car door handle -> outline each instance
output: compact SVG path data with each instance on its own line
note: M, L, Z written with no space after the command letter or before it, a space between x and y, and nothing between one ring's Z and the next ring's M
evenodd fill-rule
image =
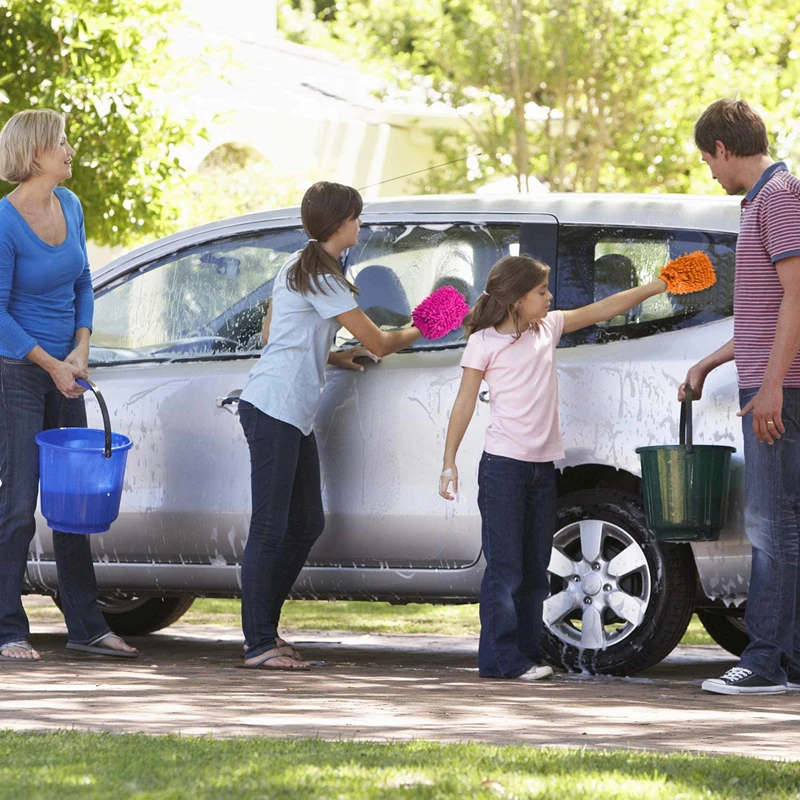
M215 398L215 407L220 408L225 408L233 414L238 414L238 404L242 390L231 390L227 396Z
M490 401L490 397L488 389L480 392L478 397L481 402L486 403L488 404Z

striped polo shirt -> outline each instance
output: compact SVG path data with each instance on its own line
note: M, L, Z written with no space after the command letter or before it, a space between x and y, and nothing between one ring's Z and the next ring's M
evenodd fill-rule
M800 180L789 173L784 162L777 162L768 167L742 200L740 230L737 243L734 300L734 350L740 388L759 388L762 384L775 336L780 305L784 294L775 266L776 261L800 255ZM792 363L783 383L784 387L800 388L800 353Z

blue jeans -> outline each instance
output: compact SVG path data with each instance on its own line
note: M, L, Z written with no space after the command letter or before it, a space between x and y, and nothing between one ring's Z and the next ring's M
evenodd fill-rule
M555 526L556 490L556 472L553 462L535 463L484 453L480 461L478 501L482 519L482 543L486 567L481 585L480 612L479 672L482 677L515 678L542 662L541 645L543 603L549 593L548 569Z
M323 531L324 523L318 450L313 432L306 437L294 426L269 416L245 401L239 401L239 416L250 449L251 469L252 516L241 568L242 596L242 626L247 649L244 657L252 658L274 648L282 607L305 563L311 548Z
M20 599L29 548L35 532L35 514L39 485L39 449L34 437L41 430L59 427L86 427L86 417L83 398L68 399L59 392L47 372L31 362L0 357L0 498L0 645L13 641L29 639L29 623ZM53 531L53 543L58 575L58 588L67 627L69 641L78 644L92 643L111 631L96 605L98 593L88 535L71 534Z
M750 643L741 656L740 665L773 682L800 681L800 572L798 568L798 555L800 547L800 389L784 389L782 417L786 432L772 445L758 442L753 432L751 414L743 418L745 469L745 528L752 547L752 566L745 620ZM740 401L743 408L757 393L757 389L740 390Z

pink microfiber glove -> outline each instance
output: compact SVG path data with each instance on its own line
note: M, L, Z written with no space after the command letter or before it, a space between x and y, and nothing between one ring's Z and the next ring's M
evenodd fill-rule
M431 340L441 338L462 325L464 317L469 313L470 308L463 295L451 286L444 286L431 294L416 307L412 313L413 324L418 327L424 338Z

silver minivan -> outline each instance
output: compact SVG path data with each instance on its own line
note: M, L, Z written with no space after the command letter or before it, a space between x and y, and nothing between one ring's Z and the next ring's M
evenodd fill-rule
M636 447L678 441L677 388L689 366L732 336L732 300L738 200L688 196L555 194L509 197L447 196L374 201L365 208L359 244L346 254L346 270L359 289L358 305L380 326L389 329L408 324L412 308L434 288L451 284L474 303L493 264L505 254L532 254L550 264L555 308L573 308L653 278L668 259L699 249L709 253L718 273L717 285L697 295L653 297L628 313L561 339L558 362L566 457L559 465L559 518L550 568L551 594L545 607L547 657L568 668L625 675L647 668L668 654L682 636L694 609L719 644L737 654L747 644L741 617L748 588L750 551L741 527L741 439L734 365L716 369L707 382L705 399L696 406L695 440L735 445L733 510L718 543L658 544L645 527ZM96 305L90 370L110 406L113 428L133 439L120 515L110 532L92 537L103 608L113 629L127 634L152 632L176 621L198 596L238 597L240 590L240 562L248 527L250 459L236 413L236 399L259 353L263 309L280 265L305 242L297 208L229 219L168 237L119 258L95 274ZM476 602L483 570L476 475L491 399L484 391L460 452L461 497L449 504L436 492L447 423L459 383L463 336L458 332L434 342L424 340L359 372L331 370L316 425L322 464L326 527L293 591L295 597L449 603ZM57 584L50 530L40 517L27 571L28 591L55 595ZM87 397L91 425L100 425L96 402ZM336 344L353 344L342 329Z

